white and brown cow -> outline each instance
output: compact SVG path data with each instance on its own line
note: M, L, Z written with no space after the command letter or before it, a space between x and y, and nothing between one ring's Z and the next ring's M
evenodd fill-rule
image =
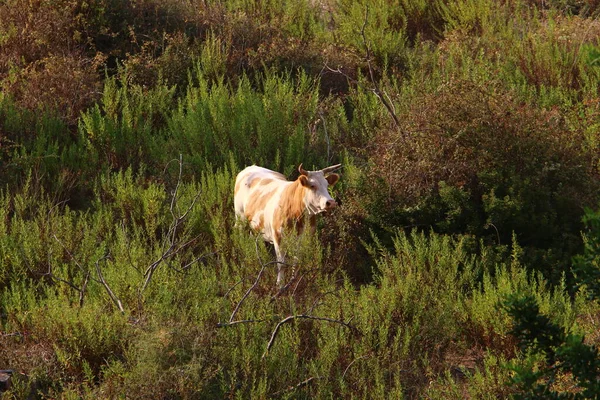
M339 168L341 164L328 167L318 171L305 171L300 163L299 169L300 175L295 181L289 181L280 173L254 165L246 168L237 175L235 186L234 202L236 218L242 221L248 221L252 229L261 233L265 241L273 243L277 257L278 267L277 286L282 287L284 278L284 258L281 248L282 235L286 229L295 229L300 233L304 228L305 220L308 219L312 232L314 232L317 214L333 209L337 205L335 200L329 194L328 187L333 185L339 180L339 175L331 172Z

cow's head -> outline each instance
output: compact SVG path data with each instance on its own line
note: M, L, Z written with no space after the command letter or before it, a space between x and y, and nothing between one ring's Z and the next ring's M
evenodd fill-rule
M339 175L331 172L341 167L341 164L328 167L318 171L307 171L302 168L302 163L298 168L300 175L298 179L301 185L306 188L304 198L305 205L311 214L316 214L333 209L337 206L336 202L330 195L328 191L328 187L334 185L339 179Z

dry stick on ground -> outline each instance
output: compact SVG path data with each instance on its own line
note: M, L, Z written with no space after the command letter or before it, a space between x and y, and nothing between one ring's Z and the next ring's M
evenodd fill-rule
M171 198L170 211L173 217L173 221L169 229L163 242L163 251L160 257L149 266L144 273L145 279L143 284L139 291L140 295L146 288L150 282L154 273L161 263L167 259L175 255L192 242L192 240L183 244L177 243L176 238L177 232L180 225L185 219L196 203L201 193L200 190L196 195L188 207L183 214L176 215L175 210L177 206L177 197L182 177L183 166L182 155L180 154L178 162L179 162L179 173L176 185Z
M110 256L107 252L107 254L97 260L95 264L98 277L101 283L102 283L110 297L117 306L121 312L122 313L124 313L124 309L120 300L113 292L105 280L102 274L101 269L99 265L100 261L105 260L110 258Z
M360 331L355 327L351 325L346 322L330 318L313 316L311 315L300 314L298 315L291 315L285 318L278 323L273 331L270 339L268 343L265 351L262 356L263 360L268 354L274 342L281 327L281 326L290 321L297 319L308 319L328 322L335 323L342 325L348 328L352 331L356 333L360 333Z

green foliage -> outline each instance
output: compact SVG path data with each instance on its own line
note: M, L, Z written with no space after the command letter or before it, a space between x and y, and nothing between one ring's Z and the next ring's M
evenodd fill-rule
M406 39L404 31L407 23L402 7L391 7L386 1L370 2L342 2L338 4L340 16L338 32L340 40L354 48L356 53L364 55L368 46L381 66L391 64L395 65L402 64L403 52L406 45Z
M596 346L585 343L583 336L569 332L541 313L537 301L531 296L510 296L504 305L515 322L511 332L516 337L523 352L530 355L523 364L513 366L515 374L510 383L519 389L517 398L531 399L536 398L597 398L600 394L600 382L597 377L600 370L600 357ZM590 299L598 299L598 261L600 254L598 243L600 228L598 214L589 210L584 220L590 230L584 253L574 258L574 273L578 286L585 288ZM574 384L581 389L575 393L565 392L556 382L563 375L571 374Z
M600 368L600 361L597 348L583 343L583 336L566 333L564 329L551 322L549 318L541 314L535 300L530 297L519 297L515 296L506 301L507 310L515 322L512 332L519 341L522 351L540 355L542 365L535 369L533 363L513 366L516 374L512 379L512 384L519 388L519 393L514 397L525 399L550 398L565 398L580 399L595 398L600 395L600 383L598 379L598 372ZM560 374L570 373L575 384L581 390L575 393L564 392L554 386Z
M584 287L591 299L600 299L600 211L587 210L583 220L588 230L588 234L585 237L585 245L583 254L575 256L573 262L573 271L577 282L579 286Z
M416 223L432 227L441 232L466 232L502 244L510 243L513 231L517 234L531 262L556 284L566 269L569 258L578 250L580 225L576 215L583 204L568 203L576 199L595 198L598 188L597 171L583 167L590 164L592 154L579 151L586 135L582 130L567 133L559 121L554 121L551 114L526 105L518 105L515 97L496 88L487 88L472 81L452 80L435 92L415 96L400 118L405 137L400 137L393 131L384 131L374 138L371 150L373 166L367 172L375 183L374 190L365 195L376 211L371 214L381 225L412 226Z
M599 33L593 1L324 1L39 0L24 2L0 1L0 367L16 370L8 397L29 398L504 398L528 388L574 397L595 389L598 302L596 213L588 213L589 231L581 238L583 210L599 204L600 145L597 49ZM342 162L341 181L330 191L341 206L318 218L317 235L285 235L287 290L275 289L276 268L271 245L236 222L233 213L233 184L237 171L253 163L277 170L293 180L299 163L315 169ZM503 302L508 297L522 320L516 326ZM515 387L503 384L511 378L519 380Z
M310 166L318 160L311 152L311 147L316 149L324 147L324 138L310 138L306 129L316 118L318 103L318 85L303 73L293 81L287 76L278 76L268 72L257 82L261 88L260 92L253 89L250 78L242 78L235 89L221 80L211 83L203 74L199 67L194 78L194 85L189 87L186 96L181 101L169 125L176 146L192 154L192 163L199 167L208 162L220 165L228 161L232 153L238 166L255 163L277 169L289 168L302 162ZM292 170L285 170L286 175Z

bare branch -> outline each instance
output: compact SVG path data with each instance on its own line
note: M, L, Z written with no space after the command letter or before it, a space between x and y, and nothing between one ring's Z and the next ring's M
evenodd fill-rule
M400 129L400 124L393 107L389 101L384 97L375 77L374 70L371 63L372 54L371 53L371 49L366 37L365 29L367 25L369 9L367 5L366 9L364 22L361 29L361 34L362 38L366 51L366 60L369 71L370 80L373 85L372 91L386 108L393 120L397 129Z
M144 282L139 290L140 296L149 284L152 278L154 273L163 261L177 254L195 240L195 238L183 244L178 244L176 240L177 232L180 225L195 205L201 193L199 190L188 207L182 214L177 209L177 215L175 209L178 207L177 200L179 189L181 185L183 166L182 155L180 154L178 162L179 164L179 170L177 182L172 194L170 205L170 210L173 220L162 244L162 252L160 257L149 265L144 274L145 278ZM203 256L188 264L187 267L204 257Z
M244 301L249 295L250 293L257 285L267 265L268 264L263 264L252 286L249 288L247 290L243 296L237 304L232 313L229 320L230 324L233 320L235 315L238 311Z
M67 285L79 293L79 306L83 307L85 293L90 277L90 271L81 265L71 252L57 236L56 233L52 233L52 237L64 250L75 264L85 275L81 288L69 281L55 275L52 271L52 265L50 261L51 255L51 251L49 246L48 253L48 271L40 276L48 276L51 280L66 284ZM48 228L50 231L50 217L54 210L69 201L68 199L57 203L47 212L47 222Z
M262 322L262 320L250 320L234 321L235 316L241 307L242 304L256 287L266 268L271 265L283 264L277 261L262 262L259 251L258 246L258 236L255 241L255 249L257 258L261 264L261 268L253 283L246 291L242 297L237 303L233 310L228 323L218 323L217 326L221 327L234 325L238 323L255 322ZM227 291L223 297L227 297L228 294L238 285L244 281L242 279Z
M175 267L169 264L170 268L171 268L177 272L181 273L185 273L192 265L210 256L214 256L214 255L218 254L218 250L213 252L207 253L194 259L181 267L181 269ZM190 242L186 243L186 245L192 242L191 240ZM183 248L183 246L179 248Z
M339 298L339 296L337 293L337 289L333 290L322 293L317 296L313 302L313 303L310 309L309 308L309 313L312 313L317 306L321 304L323 304L319 302L326 296L330 294L332 294Z
M217 327L227 327L239 324L250 323L262 322L265 320L235 320L237 321L232 321L224 323L219 322L218 324L217 322Z
M342 379L344 379L346 374L352 365L356 362L362 359L369 357L371 355L370 353L358 357L356 358L351 362L348 365L345 369L342 375Z
M48 277L52 280L62 283L63 283L75 290L81 293L82 289L81 289L77 286L71 282L57 276L53 274L49 267L49 271L45 273L41 274L42 273L38 274L43 277L47 276Z
M263 359L268 355L269 351L274 343L281 326L290 321L297 319L308 319L328 322L335 323L342 325L348 328L354 332L359 333L359 330L355 327L343 321L325 317L320 317L302 314L298 315L291 315L285 318L278 323L273 331L270 339L268 343L265 351L262 356Z
M88 270L81 288L80 291L79 303L80 307L83 307L84 297L86 288L89 281L90 275L91 274L89 270Z
M117 306L121 312L122 313L124 313L124 309L121 302L118 297L114 294L105 280L102 274L99 264L100 261L110 258L110 255L107 253L106 255L97 260L95 264L96 266L96 270L100 281L104 286L107 292L113 301Z
M360 33L365 49L365 55L364 59L367 64L370 79L372 86L371 88L362 87L373 93L385 107L393 121L396 128L401 132L403 137L407 136L405 132L401 128L399 120L395 112L395 108L388 95L381 88L375 76L375 71L372 64L372 52L369 41L367 40L366 33L366 27L368 23L369 8L367 6L365 10L365 17L361 28ZM360 86L362 86L359 82L342 71L340 67L334 69L325 64L323 69L333 73L341 74L343 76L348 80Z
M53 234L52 237L56 240L54 241L58 242L61 246L67 253L73 261L83 273L86 273L87 271L77 260L65 245L60 241L56 235L57 234Z
M276 396L296 390L304 386L305 386L314 380L319 379L321 379L321 377L315 377L313 376L297 384L271 394L272 397Z
M223 298L226 298L232 290L244 281L244 279L242 279L240 280L227 290L223 296Z

